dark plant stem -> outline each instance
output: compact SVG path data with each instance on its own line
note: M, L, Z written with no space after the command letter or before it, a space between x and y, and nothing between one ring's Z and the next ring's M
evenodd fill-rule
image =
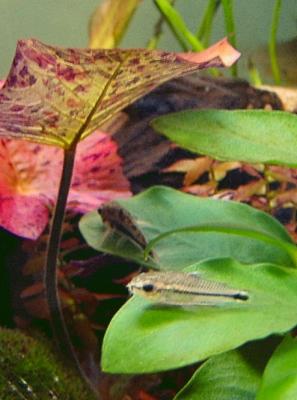
M57 339L68 335L63 315L61 312L61 304L56 290L57 284L57 270L56 266L58 258L62 227L66 207L67 199L70 187L74 162L75 156L75 149L73 150L65 150L62 174L59 187L58 198L53 217L52 222L48 245L44 280L46 284L45 287L48 304L53 326L53 329ZM71 353L72 350L67 342L66 349L67 353Z
M96 388L89 379L81 367L78 357L72 344L62 311L58 292L57 277L57 265L61 236L68 195L69 194L74 165L76 149L78 143L87 129L99 105L104 98L107 91L119 72L122 65L120 62L117 67L101 92L82 125L76 134L69 148L64 149L64 157L62 175L60 181L56 207L54 212L48 245L45 269L45 289L53 331L60 347L68 358L70 363L75 367L98 399L100 398Z
M78 358L72 343L64 318L59 297L57 277L57 264L62 230L68 195L70 188L75 158L76 147L76 143L70 148L64 150L64 157L62 174L60 182L57 200L52 222L48 245L44 276L46 297L49 309L50 318L55 337L60 348L68 359L70 364L74 366L82 376L92 390L97 394L96 390L82 369Z
M150 38L146 47L147 48L150 50L152 50L156 49L163 33L163 25L165 20L163 15L161 14L154 27L154 32L152 37ZM170 3L173 7L175 3L175 0L169 0Z

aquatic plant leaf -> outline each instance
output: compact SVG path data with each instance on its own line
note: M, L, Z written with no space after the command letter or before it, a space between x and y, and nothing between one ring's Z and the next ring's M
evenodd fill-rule
M142 0L125 0L125 3L121 0L104 0L104 2L97 7L91 17L89 25L89 47L94 49L97 48L115 48L119 43L126 30L130 20L141 1Z
M188 272L196 272L203 278L224 283L230 287L247 292L249 297L245 302L231 303L215 307L200 306L186 307L162 306L145 299L141 296L133 296L119 311L112 320L105 334L103 345L102 366L104 371L114 373L149 373L182 367L237 348L247 342L264 338L273 334L283 334L296 326L297 320L296 310L297 292L297 270L290 268L285 268L268 263L246 265L231 259L214 259L194 264L184 270Z
M279 338L274 338L248 343L239 349L231 351L212 357L201 366L197 370L190 380L181 390L173 400L218 400L228 400L232 399L241 400L250 400L255 399L260 384L263 371L269 357L279 342Z
M182 159L175 162L168 167L164 168L161 172L185 172L183 183L186 187L192 184L205 173L209 170L210 166L213 164L213 160L208 157L198 157L195 159Z
M177 144L194 152L207 155L220 160L227 160L242 161L250 163L261 163L297 167L296 153L297 149L297 118L294 114L281 111L245 110L228 111L224 110L204 110L196 111L190 110L159 117L151 123L155 129Z
M0 226L19 236L31 239L35 239L41 234L49 220L49 212L54 206L57 194L57 190L63 162L63 152L60 148L11 139L0 139L0 157L1 161L0 178ZM78 144L76 160L68 202L67 209L83 213L92 210L105 201L117 198L130 196L129 183L122 173L121 159L117 154L117 146L107 134L97 131Z
M294 338L288 335L279 346L274 353L268 363L264 372L261 386L258 394L256 398L258 400L276 400L280 399L285 400L293 400L297 398L297 369L296 365L297 349L297 342L296 337Z
M98 212L94 211L83 216L80 222L80 229L88 244L97 250L112 254L160 269L178 270L203 259L219 257L234 257L243 262L250 263L270 261L276 264L291 266L295 264L286 250L267 242L261 241L247 235L239 236L228 232L228 228L238 228L244 230L254 230L273 239L276 243L291 246L296 258L296 252L292 241L285 229L278 221L270 216L247 205L236 202L197 197L166 187L156 186L128 199L120 199L116 202L132 216L134 223L145 239L147 243L151 242L160 235L182 228L198 226L208 226L209 230L201 231L176 232L155 243L153 250L155 257L145 260L143 249L117 230L111 230L102 220ZM225 233L210 229L217 226L226 228Z
M87 136L122 109L160 84L170 79L196 70L214 66L229 66L238 59L239 53L224 39L202 53L173 53L140 49L122 50L118 49L102 50L61 48L47 45L35 39L19 40L12 66L6 81L0 92L0 136L21 138L37 142L68 148L75 142Z

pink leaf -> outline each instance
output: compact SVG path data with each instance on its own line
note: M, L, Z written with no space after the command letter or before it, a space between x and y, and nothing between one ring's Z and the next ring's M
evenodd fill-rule
M0 91L0 135L19 138L69 148L73 142L84 138L129 104L169 79L212 66L229 66L238 59L239 53L225 40L200 53L173 53L140 49L123 50L119 49L103 50L62 48L46 45L34 39L18 41L13 64L4 86Z
M74 210L84 213L94 209L104 202L121 197L127 197L131 195L129 188L129 183L122 173L121 160L117 153L117 146L115 142L110 139L108 135L101 133L97 131L83 141L79 143L77 151L76 159L70 193L68 201L69 203L68 207Z
M50 213L55 203L62 166L63 150L59 148L17 140L1 139L0 144L0 158L1 162L0 177L0 226L19 236L35 240L41 234L48 222ZM106 134L96 131L85 140L78 145L76 160L70 193L67 208L83 213L96 208L104 202L121 197L127 197L131 195L128 182L122 173L120 157L116 154L117 146Z
M179 53L179 56L183 59L195 63L199 63L204 64L203 68L213 67L217 67L219 65L229 67L233 65L237 60L240 56L240 53L234 49L228 42L227 38L224 38L202 52L196 53Z

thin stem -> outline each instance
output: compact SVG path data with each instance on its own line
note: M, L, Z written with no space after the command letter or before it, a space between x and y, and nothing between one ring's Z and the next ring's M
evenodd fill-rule
M256 67L251 59L250 60L249 58L248 63L249 81L254 85L261 85L263 84L259 70Z
M156 49L163 33L164 18L163 14L161 14L154 27L154 32L152 37L150 38L146 47L147 48L150 50ZM176 0L169 0L171 5L174 5L175 1Z
M163 16L164 20L166 21L172 32L180 44L183 50L187 51L190 49L194 51L200 51L204 50L204 46L187 27L185 22L182 17L175 8L171 5L169 0L154 0L155 4ZM217 70L211 67L210 72L213 76L218 76L219 74Z
M84 133L86 132L99 105L103 99L108 89L120 70L122 64L120 62L107 82L74 138L70 146L64 150L64 157L62 174L59 187L58 195L58 199L55 210L52 223L47 252L45 271L45 290L49 308L50 317L53 327L53 331L60 346L69 357L69 359L74 365L94 393L97 398L99 398L98 392L86 375L81 367L74 348L72 344L62 311L57 286L57 265L61 236L63 222L66 208L67 200L70 188L77 144L81 140Z
M68 194L71 182L73 168L75 155L75 151L69 150L65 150L63 168L58 195L58 199L54 213L50 234L47 252L47 257L46 261L45 274L44 278L46 283L45 288L50 313L53 325L53 329L58 340L65 335L68 336L63 314L60 315L61 305L56 291L57 281L57 271L56 267L61 237L61 231L65 213Z
M281 8L282 4L282 0L276 0L274 5L272 23L270 34L269 43L269 52L272 71L275 83L279 85L281 82L281 76L279 67L277 59L276 43L277 33L279 22Z
M222 4L224 12L225 25L229 40L231 44L235 47L237 47L236 46L235 25L233 13L233 0L222 0ZM237 64L234 64L231 68L231 70L232 76L237 77Z
M76 144L70 148L64 150L64 157L62 174L59 187L58 198L53 216L47 252L44 278L45 286L45 290L53 332L61 350L67 355L69 362L75 367L95 393L96 391L82 369L71 340L65 321L62 310L58 292L57 275L57 264L62 230L68 195L70 188L75 156Z
M200 51L204 49L202 44L188 29L183 19L174 7L170 4L169 0L155 0L155 4L160 11L164 18L168 24L172 32L185 52L191 48L195 51Z
M156 49L162 35L163 31L164 17L161 15L155 25L153 35L149 40L146 47L147 49L152 50Z
M220 1L216 0L209 0L200 24L197 31L196 37L202 42L205 47L208 47L210 39L212 26L214 17L220 5Z

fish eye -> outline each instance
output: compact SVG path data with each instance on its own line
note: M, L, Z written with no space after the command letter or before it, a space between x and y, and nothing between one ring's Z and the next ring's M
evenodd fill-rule
M152 292L155 288L153 284L144 284L142 288L145 292Z

